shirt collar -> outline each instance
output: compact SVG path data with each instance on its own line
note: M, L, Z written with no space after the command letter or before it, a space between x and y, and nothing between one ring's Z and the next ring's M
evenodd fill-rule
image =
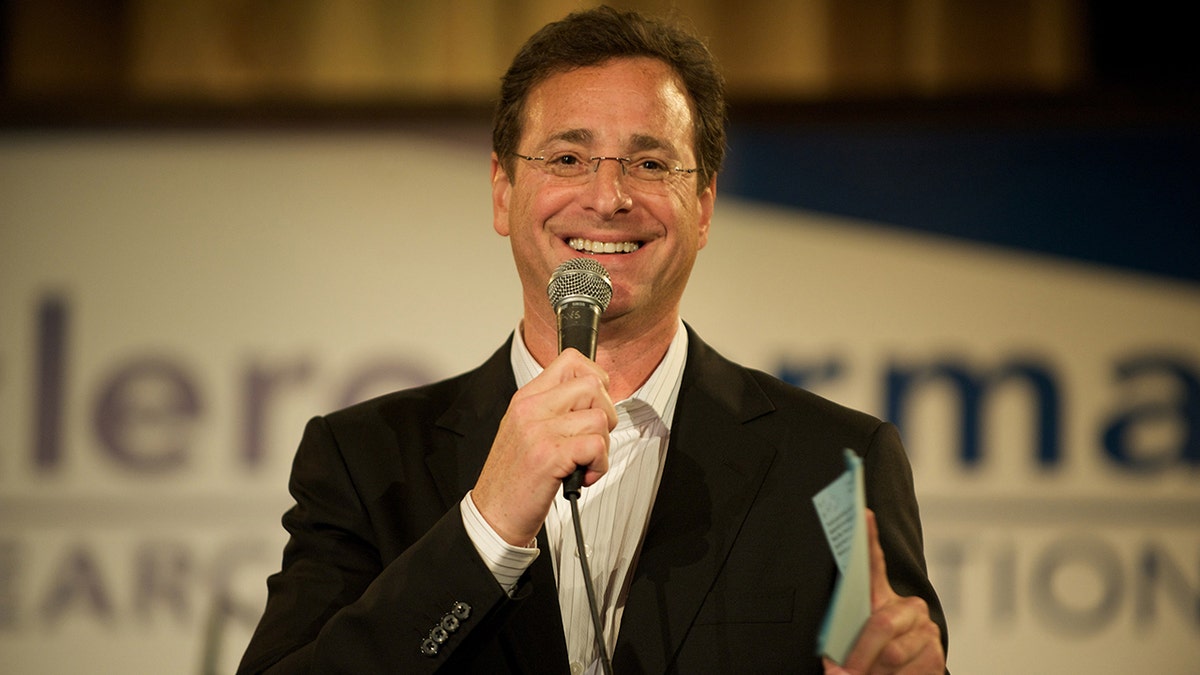
M636 409L649 406L669 429L671 424L686 361L688 342L687 331L679 318L676 332L665 355L645 383L627 399L615 404L620 417L624 418L623 408L637 417ZM524 342L519 324L513 338L510 359L517 386L522 387L541 373L543 369L532 356Z

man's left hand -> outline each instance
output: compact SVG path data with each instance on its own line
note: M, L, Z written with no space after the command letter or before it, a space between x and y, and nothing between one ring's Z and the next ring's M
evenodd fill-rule
M870 553L872 612L846 662L841 667L825 657L824 664L826 675L927 674L941 674L945 672L945 655L941 643L940 628L931 620L926 602L921 597L901 597L894 590L888 581L884 556L878 537L878 529L873 511L868 510L866 514Z

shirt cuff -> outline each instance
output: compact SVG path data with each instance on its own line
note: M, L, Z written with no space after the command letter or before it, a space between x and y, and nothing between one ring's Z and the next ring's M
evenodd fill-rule
M541 551L536 546L531 548L514 546L503 540L486 521L477 508L469 491L460 503L460 510L465 530L479 554L505 592L511 596L520 577L536 559Z

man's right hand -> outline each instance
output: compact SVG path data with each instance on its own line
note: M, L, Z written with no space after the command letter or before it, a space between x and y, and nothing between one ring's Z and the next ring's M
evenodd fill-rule
M607 391L608 375L603 369L574 349L567 349L548 365L543 372L515 394L502 421L481 474L471 494L476 507L496 533L513 546L528 546L544 523L553 500L561 489L563 480L579 466L587 467L584 486L591 485L608 470L609 433L617 423L616 411Z

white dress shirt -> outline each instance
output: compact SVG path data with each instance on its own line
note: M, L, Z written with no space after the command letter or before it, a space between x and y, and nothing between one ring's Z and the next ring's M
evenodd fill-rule
M610 435L609 471L593 485L582 490L579 505L585 545L609 655L613 652L633 569L657 491L669 441L669 433L687 354L687 334L681 322L664 358L646 382L628 398L615 404L619 422ZM573 673L582 673L587 665L594 670L598 658L585 588L583 584L569 502L560 493L551 506L545 527L556 576L568 655ZM502 540L481 517L468 492L461 505L464 524L474 544L502 587L511 592L522 573L538 557L538 549L511 546ZM513 340L511 359L517 386L522 387L542 371L527 349L518 328Z

